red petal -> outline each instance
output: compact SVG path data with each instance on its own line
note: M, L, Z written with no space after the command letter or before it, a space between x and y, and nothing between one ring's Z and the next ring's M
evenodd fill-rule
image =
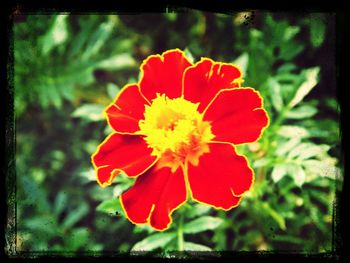
M143 173L155 163L156 157L150 155L153 149L148 148L146 143L141 136L123 135L114 133L107 137L92 156L92 162L97 172L97 179L99 184L104 187L111 184L113 179L119 172L123 171L129 176L137 176Z
M269 120L267 113L263 107L262 99L259 93L253 89L249 88L238 88L240 89L224 90L217 94L217 95L204 114L204 120L210 121L212 126L212 131L215 136L214 140L216 141L229 142L235 144L253 142L259 139L264 129L268 126Z
M223 89L238 87L239 85L238 81L241 76L241 72L238 68L231 64L227 64L223 63L215 62L210 59L204 58L192 67L191 67L186 70L184 80L184 98L194 103L200 102L198 109L201 113L219 91Z
M244 156L237 155L233 146L233 145L222 143L209 143L210 152L205 154L200 157L198 166L194 166L190 163L188 163L188 177L193 199L195 200L221 209L228 210L238 205L242 194L249 190L253 182L253 171L248 165L248 163Z
M172 222L171 213L187 200L187 196L184 178L182 169L177 169L176 173L171 173L171 169L167 167L162 168L153 168L137 178L135 184L126 192L122 194L120 199L126 215L131 222L138 224L150 223L152 227L158 230L164 230L168 228Z
M142 63L141 68L142 76L140 82L140 86L142 94L150 101L156 97L156 93L164 94L170 98L176 98L181 96L182 92L182 82L184 70L188 67L192 65L185 56L183 52L178 49L175 49L164 52L162 55L151 55Z
M139 88L137 84L131 84L133 85L128 85L122 89L113 103L107 107L106 112L107 116L107 120L109 124L116 132L121 133L127 133L132 134L139 130L138 121L144 118L145 104L149 103L144 99L139 91Z

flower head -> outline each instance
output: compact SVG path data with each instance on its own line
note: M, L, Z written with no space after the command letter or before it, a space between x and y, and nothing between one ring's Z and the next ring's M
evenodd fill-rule
M238 205L244 193L250 189L254 179L254 173L245 157L237 154L235 145L253 142L259 139L264 129L268 126L269 118L264 108L262 99L258 92L252 88L241 87L242 79L241 71L235 65L216 62L204 57L193 66L181 50L176 49L167 51L160 55L149 56L141 65L141 77L138 83L125 86L114 101L105 110L107 119L114 132L107 137L92 156L92 162L96 170L98 183L103 187L110 185L115 177L121 172L136 179L134 185L119 197L128 220L136 224L148 223L157 230L165 230L170 226L172 213L189 198L219 209L228 210Z

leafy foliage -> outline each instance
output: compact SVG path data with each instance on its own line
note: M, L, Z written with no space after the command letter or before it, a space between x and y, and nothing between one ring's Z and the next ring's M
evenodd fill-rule
M335 46L331 38L324 36L333 34L331 24L325 23L333 18L325 14L288 16L277 14L242 12L232 16L192 11L187 13L146 14L147 24L141 16L119 15L28 15L14 24L14 75L16 126L17 240L17 251L71 252L94 251L136 252L145 251L172 252L181 248L185 251L293 250L311 252L331 252L335 193L340 190L342 180L339 143L338 108L333 88L335 75L329 47ZM257 88L261 93L270 117L270 126L258 142L239 146L237 151L248 156L255 173L255 185L238 207L228 212L221 211L190 201L173 213L173 225L165 232L157 232L145 225L135 226L125 219L118 197L133 184L133 180L122 174L117 177L113 186L103 189L98 186L90 162L90 157L103 137L111 132L104 119L103 110L119 92L122 85L136 81L140 63L147 55L161 52L174 46L183 49L189 58L196 61L202 56L239 65L245 74L243 85ZM255 15L252 25L246 19Z

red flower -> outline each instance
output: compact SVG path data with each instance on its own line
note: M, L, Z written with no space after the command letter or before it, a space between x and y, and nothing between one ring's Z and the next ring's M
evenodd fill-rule
M135 184L119 197L128 220L136 224L148 223L157 230L166 230L172 222L171 214L190 197L197 201L219 209L228 210L238 205L244 193L250 189L254 179L254 173L245 157L237 154L235 145L253 142L259 139L264 129L268 126L269 118L263 107L263 102L258 92L251 88L239 87L242 80L242 73L235 65L216 62L204 57L193 66L181 50L175 48L160 55L149 56L141 65L141 77L139 83L125 86L115 100L105 110L107 119L114 132L105 139L92 156L92 162L96 170L98 183L103 187L111 184L113 179L122 171L130 177L136 177Z

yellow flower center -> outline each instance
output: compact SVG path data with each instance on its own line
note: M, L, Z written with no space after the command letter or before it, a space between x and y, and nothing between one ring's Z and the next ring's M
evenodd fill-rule
M211 131L211 126L209 122L201 120L203 116L197 110L199 103L195 104L182 98L170 99L164 95L157 94L157 97L153 100L151 105L145 107L144 119L139 122L140 129L139 134L143 135L149 147L153 149L152 154L160 158L158 164L161 167L171 167L173 172L184 163L185 158L194 165L198 165L199 157L204 153L209 152L208 142L214 138L214 136Z

